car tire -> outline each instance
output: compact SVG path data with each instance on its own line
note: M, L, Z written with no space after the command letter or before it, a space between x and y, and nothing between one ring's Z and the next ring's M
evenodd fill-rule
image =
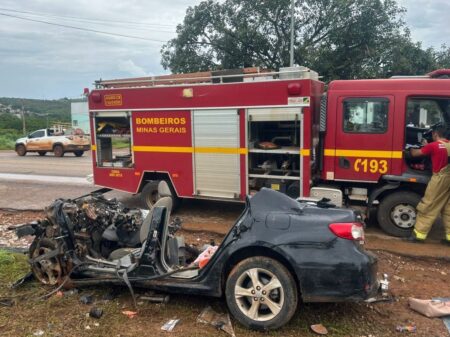
M39 156L45 156L47 152L45 151L38 151Z
M84 152L85 151L74 151L74 155L77 157L79 157L83 156Z
M26 149L27 148L23 145L21 144L17 146L16 147L16 153L20 156L25 156L27 152Z
M63 157L64 155L64 150L62 146L60 145L55 145L53 149L53 150L55 157Z
M380 226L385 232L393 236L400 237L407 237L411 235L415 222L417 213L415 208L421 199L420 195L416 193L407 191L398 191L388 195L381 200L377 212L377 219Z
M277 261L267 257L257 256L243 260L234 267L227 278L225 290L225 295L228 307L234 318L247 328L258 330L271 330L276 329L286 324L292 317L297 309L298 299L297 288L296 283L293 277L286 267ZM274 286L268 291L263 289Z
M64 270L58 257L53 257L48 259L46 263L36 263L31 265L32 272L37 280L41 283L47 285L56 285L60 284L64 275ZM47 238L35 238L30 246L29 251L29 258L32 259L57 249L57 245L54 241Z

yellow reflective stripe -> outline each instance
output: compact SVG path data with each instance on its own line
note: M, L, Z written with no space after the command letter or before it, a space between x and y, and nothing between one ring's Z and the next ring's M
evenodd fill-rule
M418 231L415 229L414 230L414 234L417 239L421 240L425 240L427 236L427 233L423 233Z
M446 234L446 240L449 241L450 241L450 234Z
M210 153L231 154L247 154L247 152L248 152L246 148L232 148L212 147L195 147L194 150L195 153Z
M136 152L143 152L178 153L208 153L231 154L247 154L248 150L245 148L234 148L212 147L182 147L160 146L133 146L133 150Z
M324 151L324 155L327 156L334 156L336 155L336 151L333 149L325 149Z
M365 150L349 150L335 149L337 150L331 149L324 149L324 155L327 156L350 157L354 157L377 158L389 158L402 159L402 151L387 151Z
M133 146L133 150L136 152L156 152L177 153L192 153L194 148L190 147L180 147L160 146Z
M91 145L91 150L94 151L96 151L96 145L94 144Z
M244 155L248 154L248 148L237 148L215 147L183 147L161 146L133 146L133 150L136 152L142 152L179 153L207 153L230 154L239 154ZM310 156L310 149L302 149L298 152L303 156ZM270 153L270 150L267 152Z
M304 156L310 156L310 149L301 149L300 152L301 155Z

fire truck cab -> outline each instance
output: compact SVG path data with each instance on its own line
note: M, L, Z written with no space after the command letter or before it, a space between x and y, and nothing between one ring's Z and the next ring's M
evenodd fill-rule
M441 70L422 77L366 80L342 80L330 82L327 92L316 73L305 67L293 67L274 72L262 71L258 68L106 81L97 81L95 89L89 94L94 180L95 185L141 194L149 206L157 199L157 183L162 180L168 181L174 198L199 198L238 201L266 186L294 197L327 197L340 206L349 201L377 207L378 222L385 231L396 236L408 236L415 222L415 207L423 193L431 173L425 159L406 162L402 151L410 147L418 147L433 125L439 123L450 126L450 70Z

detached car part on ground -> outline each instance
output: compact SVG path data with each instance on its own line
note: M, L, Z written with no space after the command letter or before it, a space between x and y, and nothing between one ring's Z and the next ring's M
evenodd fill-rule
M90 138L84 134L81 129L76 129L70 134L59 134L50 129L42 129L33 132L22 138L16 139L15 150L19 156L24 156L28 152L36 152L41 156L45 156L47 152L53 152L56 157L63 157L66 152L73 152L75 156L80 157L84 154L84 152L90 150Z
M246 201L246 208L207 264L201 269L191 262L199 255L192 247L186 245L182 237L174 236L180 225L179 221L168 221L173 203L170 197L162 197L145 217L140 210L128 210L119 203L94 195L74 200L56 200L47 210L47 218L40 222L26 225L17 229L18 235L35 234L35 239L30 248L30 262L34 275L43 283L53 285L62 284L76 286L100 284L126 284L133 294L133 287L145 287L167 292L218 297L224 296L231 314L244 326L259 330L276 329L287 323L295 313L300 299L306 302L360 301L372 296L379 290L376 278L377 259L363 249L364 231L359 217L353 210L332 208L328 203L309 204L297 201L273 190L264 189ZM162 196L171 194L167 184L161 183L159 191Z

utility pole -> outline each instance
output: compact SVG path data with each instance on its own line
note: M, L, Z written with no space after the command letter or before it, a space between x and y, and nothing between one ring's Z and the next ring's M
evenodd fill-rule
M24 107L22 103L21 115L22 115L23 134L25 135L27 134L26 129L26 123L25 118Z
M290 67L293 67L294 63L294 24L295 4L295 0L291 0L291 19L290 38Z

